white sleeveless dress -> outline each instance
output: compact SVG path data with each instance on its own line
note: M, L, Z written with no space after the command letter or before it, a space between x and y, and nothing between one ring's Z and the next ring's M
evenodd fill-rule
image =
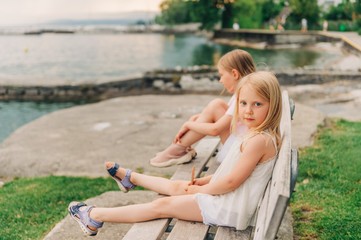
M212 195L200 193L195 194L194 197L200 207L204 224L213 225L234 227L238 230L243 230L250 226L254 226L255 221L254 217L257 206L271 177L277 154L275 156L264 162L257 165L249 177L236 189L225 194L217 195ZM240 147L244 139L240 137L236 137L225 158L213 176L210 182L213 182L229 174L242 154ZM274 145L277 153L277 148L275 140L268 132L260 132L264 134L271 136Z

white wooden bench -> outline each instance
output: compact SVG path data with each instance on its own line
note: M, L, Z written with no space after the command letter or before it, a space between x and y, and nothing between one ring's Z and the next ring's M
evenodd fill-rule
M291 149L291 116L294 110L293 102L289 100L287 92L283 91L283 105L281 125L281 132L283 141L273 173L272 178L267 187L261 203L256 212L257 216L256 225L254 228L250 227L243 231L237 231L233 228L223 227L210 227L202 223L171 219L161 219L134 224L124 237L123 240L155 240L159 239L176 240L195 240L212 239L216 240L251 239L251 238L260 240L275 239L278 230L285 212L296 181L298 170L298 153L296 149ZM196 150L198 154L196 159L188 164L180 165L171 179L186 180L190 181L193 164L196 168L195 176L198 177L202 174L206 176L214 173L219 164L215 159L218 146L220 142L218 138L206 138L197 143Z

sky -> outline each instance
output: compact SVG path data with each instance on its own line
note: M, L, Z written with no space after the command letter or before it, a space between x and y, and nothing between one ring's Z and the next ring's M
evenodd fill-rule
M6 26L27 25L47 22L60 19L88 19L111 18L115 18L123 12L138 11L159 11L158 6L162 0L0 0L0 26Z

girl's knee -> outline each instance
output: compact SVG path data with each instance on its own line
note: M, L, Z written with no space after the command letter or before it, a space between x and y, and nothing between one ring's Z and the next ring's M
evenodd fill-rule
M171 197L163 197L158 199L157 199L152 202L152 210L155 211L157 219L158 218L164 218L169 217L169 211L171 204L172 200Z
M169 202L169 197L163 197L159 198L153 201L152 204L154 208L159 208L163 206L166 206Z
M186 194L185 188L186 188L187 183L183 181L172 181L171 189L169 191L169 195L174 196L178 195L182 195Z
M210 109L218 108L216 109L222 108L226 108L228 107L227 103L223 100L219 98L215 98L217 99L214 99L210 102L209 103L207 106L207 108L212 108Z
M224 115L228 108L228 106L226 102L221 99L218 98L211 101L204 110L203 113L207 115L212 116L213 120L217 120L222 116Z

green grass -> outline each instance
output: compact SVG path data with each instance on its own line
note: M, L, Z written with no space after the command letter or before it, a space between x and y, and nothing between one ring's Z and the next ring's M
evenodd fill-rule
M361 239L361 210L360 206L361 200L361 122L350 122L343 120L339 120L336 122L332 122L332 126L321 130L314 146L303 149L300 153L298 182L294 193L291 200L291 207L293 216L295 220L294 229L298 239Z
M25 239L41 239L54 227L56 223L63 219L67 214L67 206L72 201L83 201L89 198L97 196L104 192L114 190L119 190L115 182L110 178L97 178L75 177L52 176L46 177L24 178L15 180L4 185L0 190L0 239L4 240Z

